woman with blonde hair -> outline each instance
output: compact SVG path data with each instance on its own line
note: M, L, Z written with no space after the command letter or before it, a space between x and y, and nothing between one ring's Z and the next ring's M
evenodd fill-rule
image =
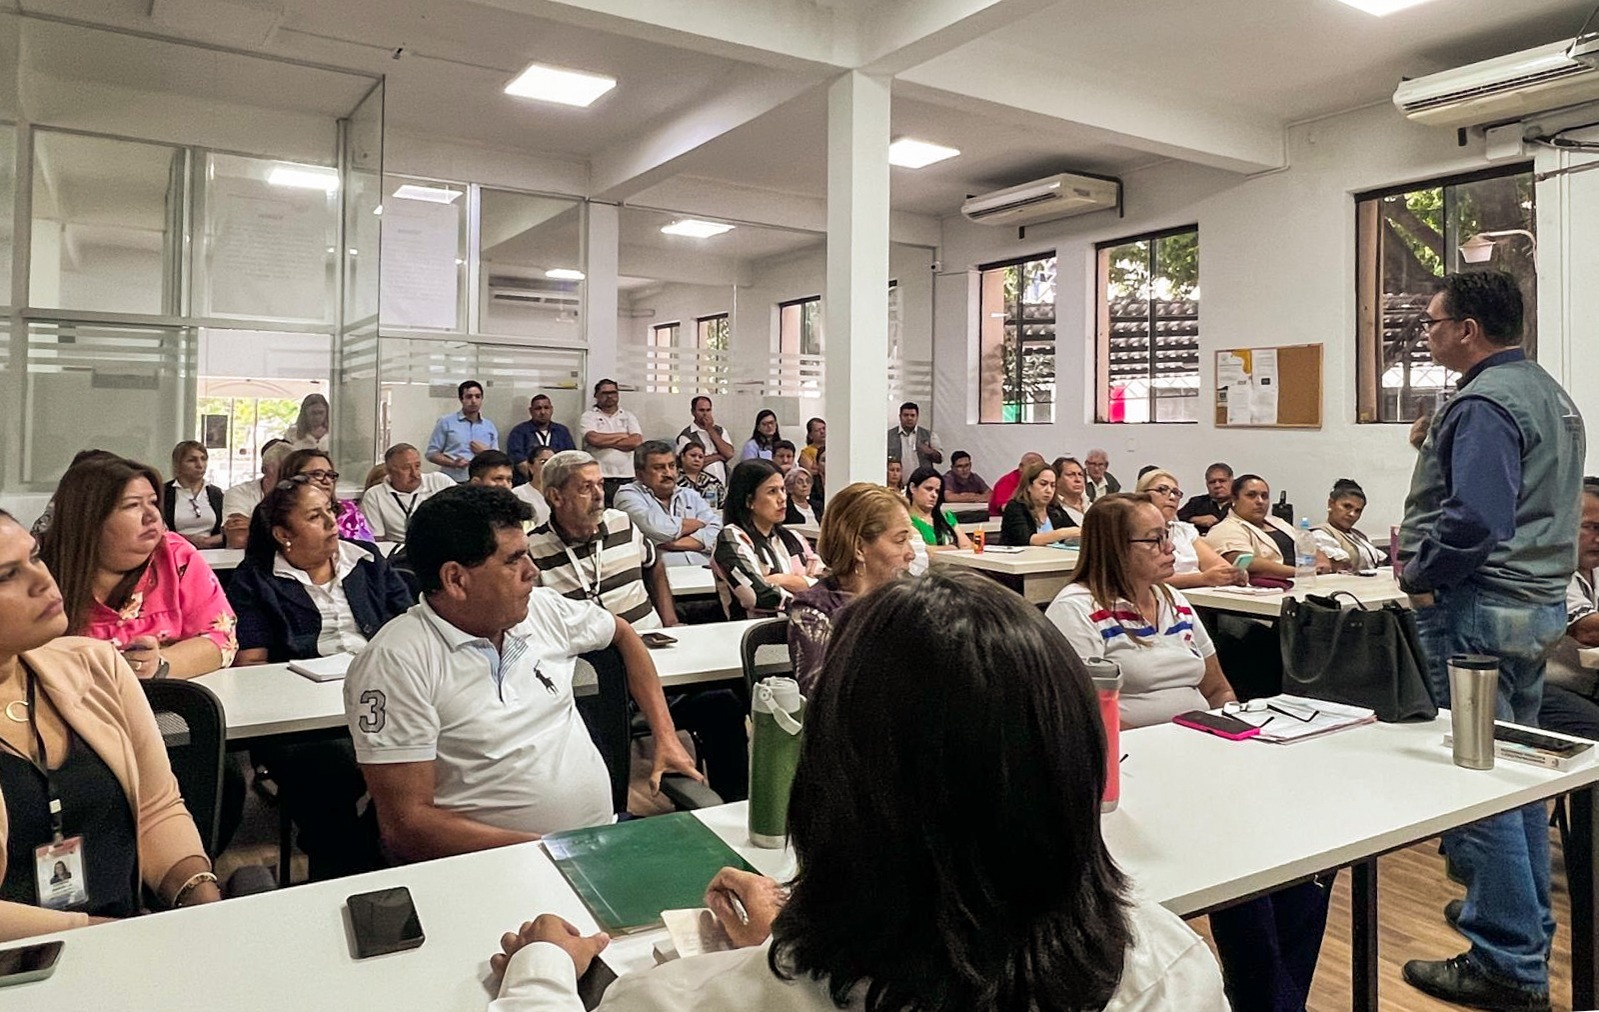
M1022 469L1014 494L1004 509L1001 522L1000 543L1013 546L1046 545L1078 537L1080 530L1056 502L1055 470L1040 459Z
M1166 519L1175 557L1174 575L1165 582L1169 586L1180 589L1247 584L1247 574L1224 559L1202 539L1195 525L1177 519L1177 511L1182 500L1182 492L1176 477L1167 470L1157 468L1144 473L1138 480L1137 491L1148 495Z
M789 650L802 691L809 692L822 670L835 613L854 598L902 576L914 559L912 526L904 499L884 486L858 481L835 494L822 522L816 548L829 573L809 589L795 596L789 607Z

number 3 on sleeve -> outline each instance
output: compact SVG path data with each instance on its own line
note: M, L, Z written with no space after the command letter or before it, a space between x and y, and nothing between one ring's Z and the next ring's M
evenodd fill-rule
M381 690L369 689L362 693L359 699L360 704L368 708L368 712L359 715L358 725L361 731L368 733L377 733L382 731L386 722L385 706L386 702L385 694Z

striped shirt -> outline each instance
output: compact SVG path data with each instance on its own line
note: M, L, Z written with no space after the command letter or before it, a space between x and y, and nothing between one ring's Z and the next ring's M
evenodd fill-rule
M626 512L606 508L594 539L569 545L548 520L528 534L528 547L533 562L541 575L540 584L576 601L591 600L639 630L657 629L662 625L645 588L644 570L656 564L655 550Z
M1118 663L1124 680L1120 696L1121 716L1124 726L1136 727L1165 722L1181 712L1209 707L1198 687L1205 673L1206 658L1216 653L1209 635L1180 591L1169 588L1170 601L1157 591L1160 609L1153 625L1129 603L1121 600L1108 607L1096 601L1085 584L1072 584L1063 589L1047 609L1046 616L1063 634L1081 658L1101 657Z

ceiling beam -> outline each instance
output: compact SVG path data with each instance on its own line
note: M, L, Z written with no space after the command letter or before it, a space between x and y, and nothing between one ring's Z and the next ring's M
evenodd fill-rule
M482 4L527 15L708 54L788 70L843 69L854 31L847 15L836 16L833 8L803 0L701 0L690 3L662 3L657 0L474 0Z
M885 0L864 6L859 12L852 63L869 74L893 75L923 63L1053 5L1056 0Z
M983 38L897 75L896 94L1023 123L1040 115L1088 129L1108 143L1235 172L1250 173L1280 167L1287 163L1282 126L1217 108L1213 104L1138 92L1121 77L1079 75L1049 55Z
M601 200L620 201L678 172L682 160L711 141L771 111L806 92L819 82L816 76L780 72L743 63L728 73L716 95L695 99L678 116L657 123L641 135L621 141L595 153L590 162L590 197Z

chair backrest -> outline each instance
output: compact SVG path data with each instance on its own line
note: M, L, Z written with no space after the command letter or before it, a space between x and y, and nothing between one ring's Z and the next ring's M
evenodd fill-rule
M792 661L787 649L788 619L780 616L750 626L743 634L740 647L740 657L747 688L752 696L755 683L765 677L793 674ZM764 647L767 651L766 659L762 660L760 653Z
M596 688L594 693L577 696L575 703L606 766L610 777L614 809L618 813L626 811L631 759L630 748L631 741L626 670L619 651L613 646L579 655L577 677L581 678L583 668L587 666L594 671Z
M170 764L186 806L198 830L206 854L214 859L220 821L222 772L226 749L225 718L221 702L209 689L192 681L173 679L141 682L165 742Z

